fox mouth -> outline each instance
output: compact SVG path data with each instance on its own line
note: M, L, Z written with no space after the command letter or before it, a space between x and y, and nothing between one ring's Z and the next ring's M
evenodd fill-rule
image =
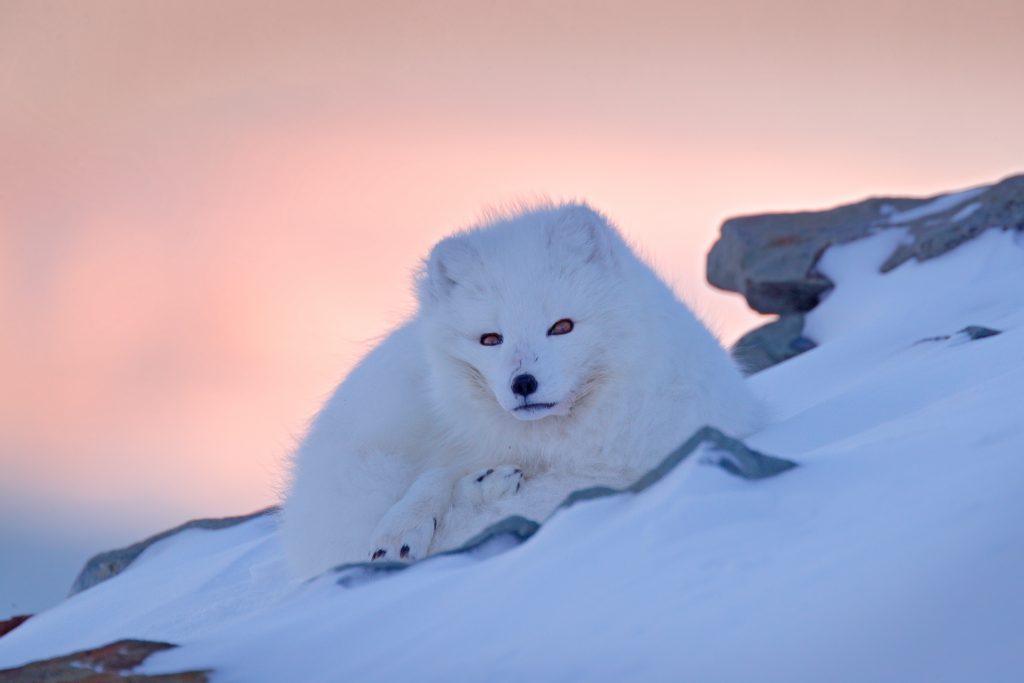
M519 406L514 409L516 411L525 411L530 412L534 410L548 409L552 408L557 404L553 403L548 403L536 402L534 403L529 403Z

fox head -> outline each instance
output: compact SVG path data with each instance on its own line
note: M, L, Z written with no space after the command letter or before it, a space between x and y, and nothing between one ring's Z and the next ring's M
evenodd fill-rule
M456 380L448 389L489 401L517 420L530 421L566 415L615 371L608 342L630 333L625 326L628 293L622 285L626 245L605 218L585 205L571 204L530 210L442 240L430 253L419 278L419 299L429 345L450 367L457 367Z

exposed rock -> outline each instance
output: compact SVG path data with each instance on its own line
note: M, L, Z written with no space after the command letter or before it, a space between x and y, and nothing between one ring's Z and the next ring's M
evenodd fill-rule
M720 238L708 254L708 280L713 286L743 294L752 308L763 313L790 314L812 310L833 284L814 267L827 246L853 241L884 229L902 228L908 231L908 242L897 248L881 268L885 273L911 258L925 260L939 255L991 228L1024 230L1024 179L1023 175L1008 178L994 185L927 198L874 198L824 211L754 215L729 219L722 225Z
M939 335L918 340L915 344L919 344L957 339L958 335L961 341L973 341L999 335L1001 331L978 325L970 325L951 335Z
M974 325L970 325L959 331L959 332L967 335L972 341L1002 334L1000 330L996 330L982 326Z
M904 211L922 203L926 200L870 199L866 201L825 211L755 215L729 219L722 225L720 237L708 255L708 281L714 286L743 294L752 308L760 312L786 314L807 311L816 306L822 294L832 288L832 282L813 269L823 251L831 244L851 241L867 235L871 226L883 216L883 207L892 206Z
M488 542L493 538L501 536L511 537L520 542L529 538L540 529L540 524L534 521L518 515L514 515L501 520L466 542L457 551L464 552L472 550Z
M772 477L797 467L797 463L781 457L768 455L750 448L743 441L729 436L714 427L706 426L696 432L691 438L663 460L659 466L653 469L626 490L635 493L641 492L658 481L676 466L703 446L701 463L719 467L736 476L750 480L757 480Z
M0 637L1 637L12 631L21 625L33 615L17 615L5 620L0 620Z
M125 569L150 545L185 530L195 528L215 530L230 527L264 515L277 513L277 506L267 508L251 514L231 517L199 519L190 521L126 547L101 553L89 559L76 578L68 595L73 595L115 576Z
M731 351L733 356L747 375L752 374L816 347L816 343L803 335L804 315L796 313L782 316L776 320L750 331L737 341Z
M131 670L138 666L152 653L177 647L167 643L136 640L124 640L91 650L87 650L28 664L17 668L0 671L0 683L38 683L42 681L49 683L144 683L206 683L208 679L207 672L199 671L154 675L132 674Z
M900 246L887 260L880 269L886 273L912 257L922 261L940 255L990 228L1024 230L1024 174L1006 179L995 185L980 190L977 194L941 210L913 220L893 221L890 226L905 226L914 240L910 243ZM949 197L968 195L973 191L969 190Z

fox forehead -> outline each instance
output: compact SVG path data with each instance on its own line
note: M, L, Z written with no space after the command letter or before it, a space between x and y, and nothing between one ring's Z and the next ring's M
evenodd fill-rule
M614 273L625 245L610 224L587 206L570 204L561 206L545 206L514 216L500 217L493 222L460 232L442 240L433 248L418 276L417 282L421 303L426 307L445 303L455 298L472 300L536 298L542 294L563 287L570 296L580 290L595 289L601 279Z
M478 334L497 331L507 335L518 333L529 335L545 335L558 320L568 319L578 322L603 318L608 312L606 295L585 283L576 284L555 282L545 285L530 278L496 280L489 288L487 296L460 297L457 293L444 314L452 324L468 333L479 328Z

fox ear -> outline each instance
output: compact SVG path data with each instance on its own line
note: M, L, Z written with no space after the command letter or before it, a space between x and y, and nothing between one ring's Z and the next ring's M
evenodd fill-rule
M614 261L612 251L611 228L603 217L585 205L573 205L562 210L562 216L548 228L548 246L553 250L561 251L564 256L585 263L605 263L610 264Z
M433 248L427 260L420 294L429 294L433 299L442 300L448 297L456 287L467 285L470 275L479 265L479 256L473 247L460 237L456 236L444 239Z

